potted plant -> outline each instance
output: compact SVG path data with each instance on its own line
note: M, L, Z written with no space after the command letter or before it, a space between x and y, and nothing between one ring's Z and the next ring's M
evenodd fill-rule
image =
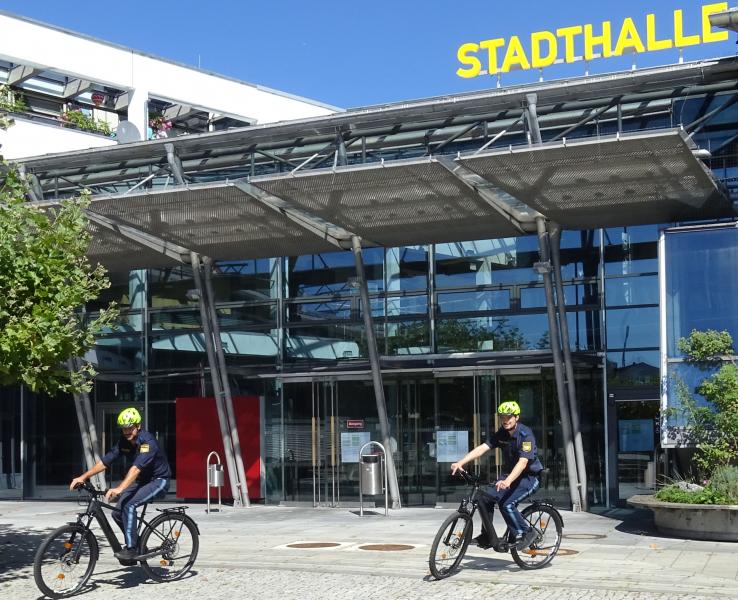
M79 108L70 108L62 113L60 117L63 126L73 127L84 131L88 131L94 133L98 133L109 136L111 135L111 129L107 122L93 117L85 113Z
M664 420L676 420L680 425L671 428L670 435L681 444L694 447L693 468L692 476L698 482L677 481L661 487L654 496L634 496L627 501L630 505L648 508L653 511L657 528L666 533L688 538L738 541L738 367L735 362L732 336L726 331L693 331L689 337L679 339L678 347L685 357L685 362L697 371L701 380L692 390L682 378L675 377L673 381L677 404L663 415Z
M155 114L150 117L149 124L153 133L153 137L158 139L168 137L168 132L172 127L172 123L161 114Z

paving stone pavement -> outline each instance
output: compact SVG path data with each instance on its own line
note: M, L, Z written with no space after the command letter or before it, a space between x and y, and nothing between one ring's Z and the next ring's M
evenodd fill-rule
M222 513L205 514L203 505L192 505L189 511L201 527L200 550L192 575L179 582L160 584L149 581L139 567L120 567L98 529L102 555L89 585L80 598L129 598L132 590L155 596L157 600L192 598L203 600L230 598L251 599L353 599L478 598L491 594L514 594L516 598L675 599L724 597L738 599L738 544L726 542L701 542L662 537L654 531L647 512L610 510L600 514L563 512L565 525L562 552L548 568L532 572L521 571L507 555L471 548L459 572L440 583L430 578L427 563L430 545L438 527L450 510L422 508L391 511L388 518L378 515L359 517L353 509L325 509L261 506L244 509L225 507ZM0 598L41 598L31 575L34 550L48 531L74 518L80 507L68 502L0 502ZM386 552L360 549L367 544L405 544L413 547L403 551ZM296 549L287 546L299 542L332 542L340 545L326 549Z

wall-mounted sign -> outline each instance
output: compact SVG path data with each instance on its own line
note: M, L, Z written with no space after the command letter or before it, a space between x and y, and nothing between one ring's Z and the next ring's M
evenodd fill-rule
M530 34L530 39L525 44L517 34L507 38L497 38L463 44L458 48L457 57L461 65L456 72L459 77L470 78L486 74L492 75L517 70L540 69L559 63L570 63L635 53L641 53L729 40L729 31L713 31L708 17L712 14L728 10L728 2L718 2L701 6L701 26L688 27L685 23L685 16L682 10L674 10L670 18L664 15L649 14L638 20L628 17L614 27L612 21L605 21L597 26L589 24L568 26L551 31L541 31ZM670 31L671 37L658 38L657 25L661 31Z

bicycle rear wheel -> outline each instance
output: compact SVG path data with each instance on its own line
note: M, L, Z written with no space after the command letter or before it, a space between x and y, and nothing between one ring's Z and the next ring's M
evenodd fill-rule
M159 582L172 581L182 578L191 568L197 556L199 547L199 536L196 524L186 514L169 514L165 513L153 519L141 536L140 545L140 553L145 554L157 551L161 552L155 556L141 561L141 565L145 572L154 580Z
M87 583L95 567L99 551L97 541L92 533L76 523L60 527L47 536L38 548L34 560L34 578L37 586L42 593L51 598L65 598L78 593Z
M563 527L563 523L560 514L553 507L540 504L533 504L522 511L522 515L537 532L536 540L527 548L521 550L511 549L513 560L523 569L529 570L542 568L551 562L558 551L561 543Z
M437 580L450 576L458 567L466 551L471 540L473 529L473 521L471 516L458 511L446 518L435 537L431 547L429 562L430 571Z

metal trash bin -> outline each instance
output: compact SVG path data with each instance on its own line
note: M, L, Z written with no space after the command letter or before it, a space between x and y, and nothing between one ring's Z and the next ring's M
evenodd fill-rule
M363 494L370 495L378 495L383 494L381 454L367 454L361 456L360 474L361 480L361 486Z
M208 486L213 487L222 487L224 484L224 472L223 465L215 463L208 466Z

